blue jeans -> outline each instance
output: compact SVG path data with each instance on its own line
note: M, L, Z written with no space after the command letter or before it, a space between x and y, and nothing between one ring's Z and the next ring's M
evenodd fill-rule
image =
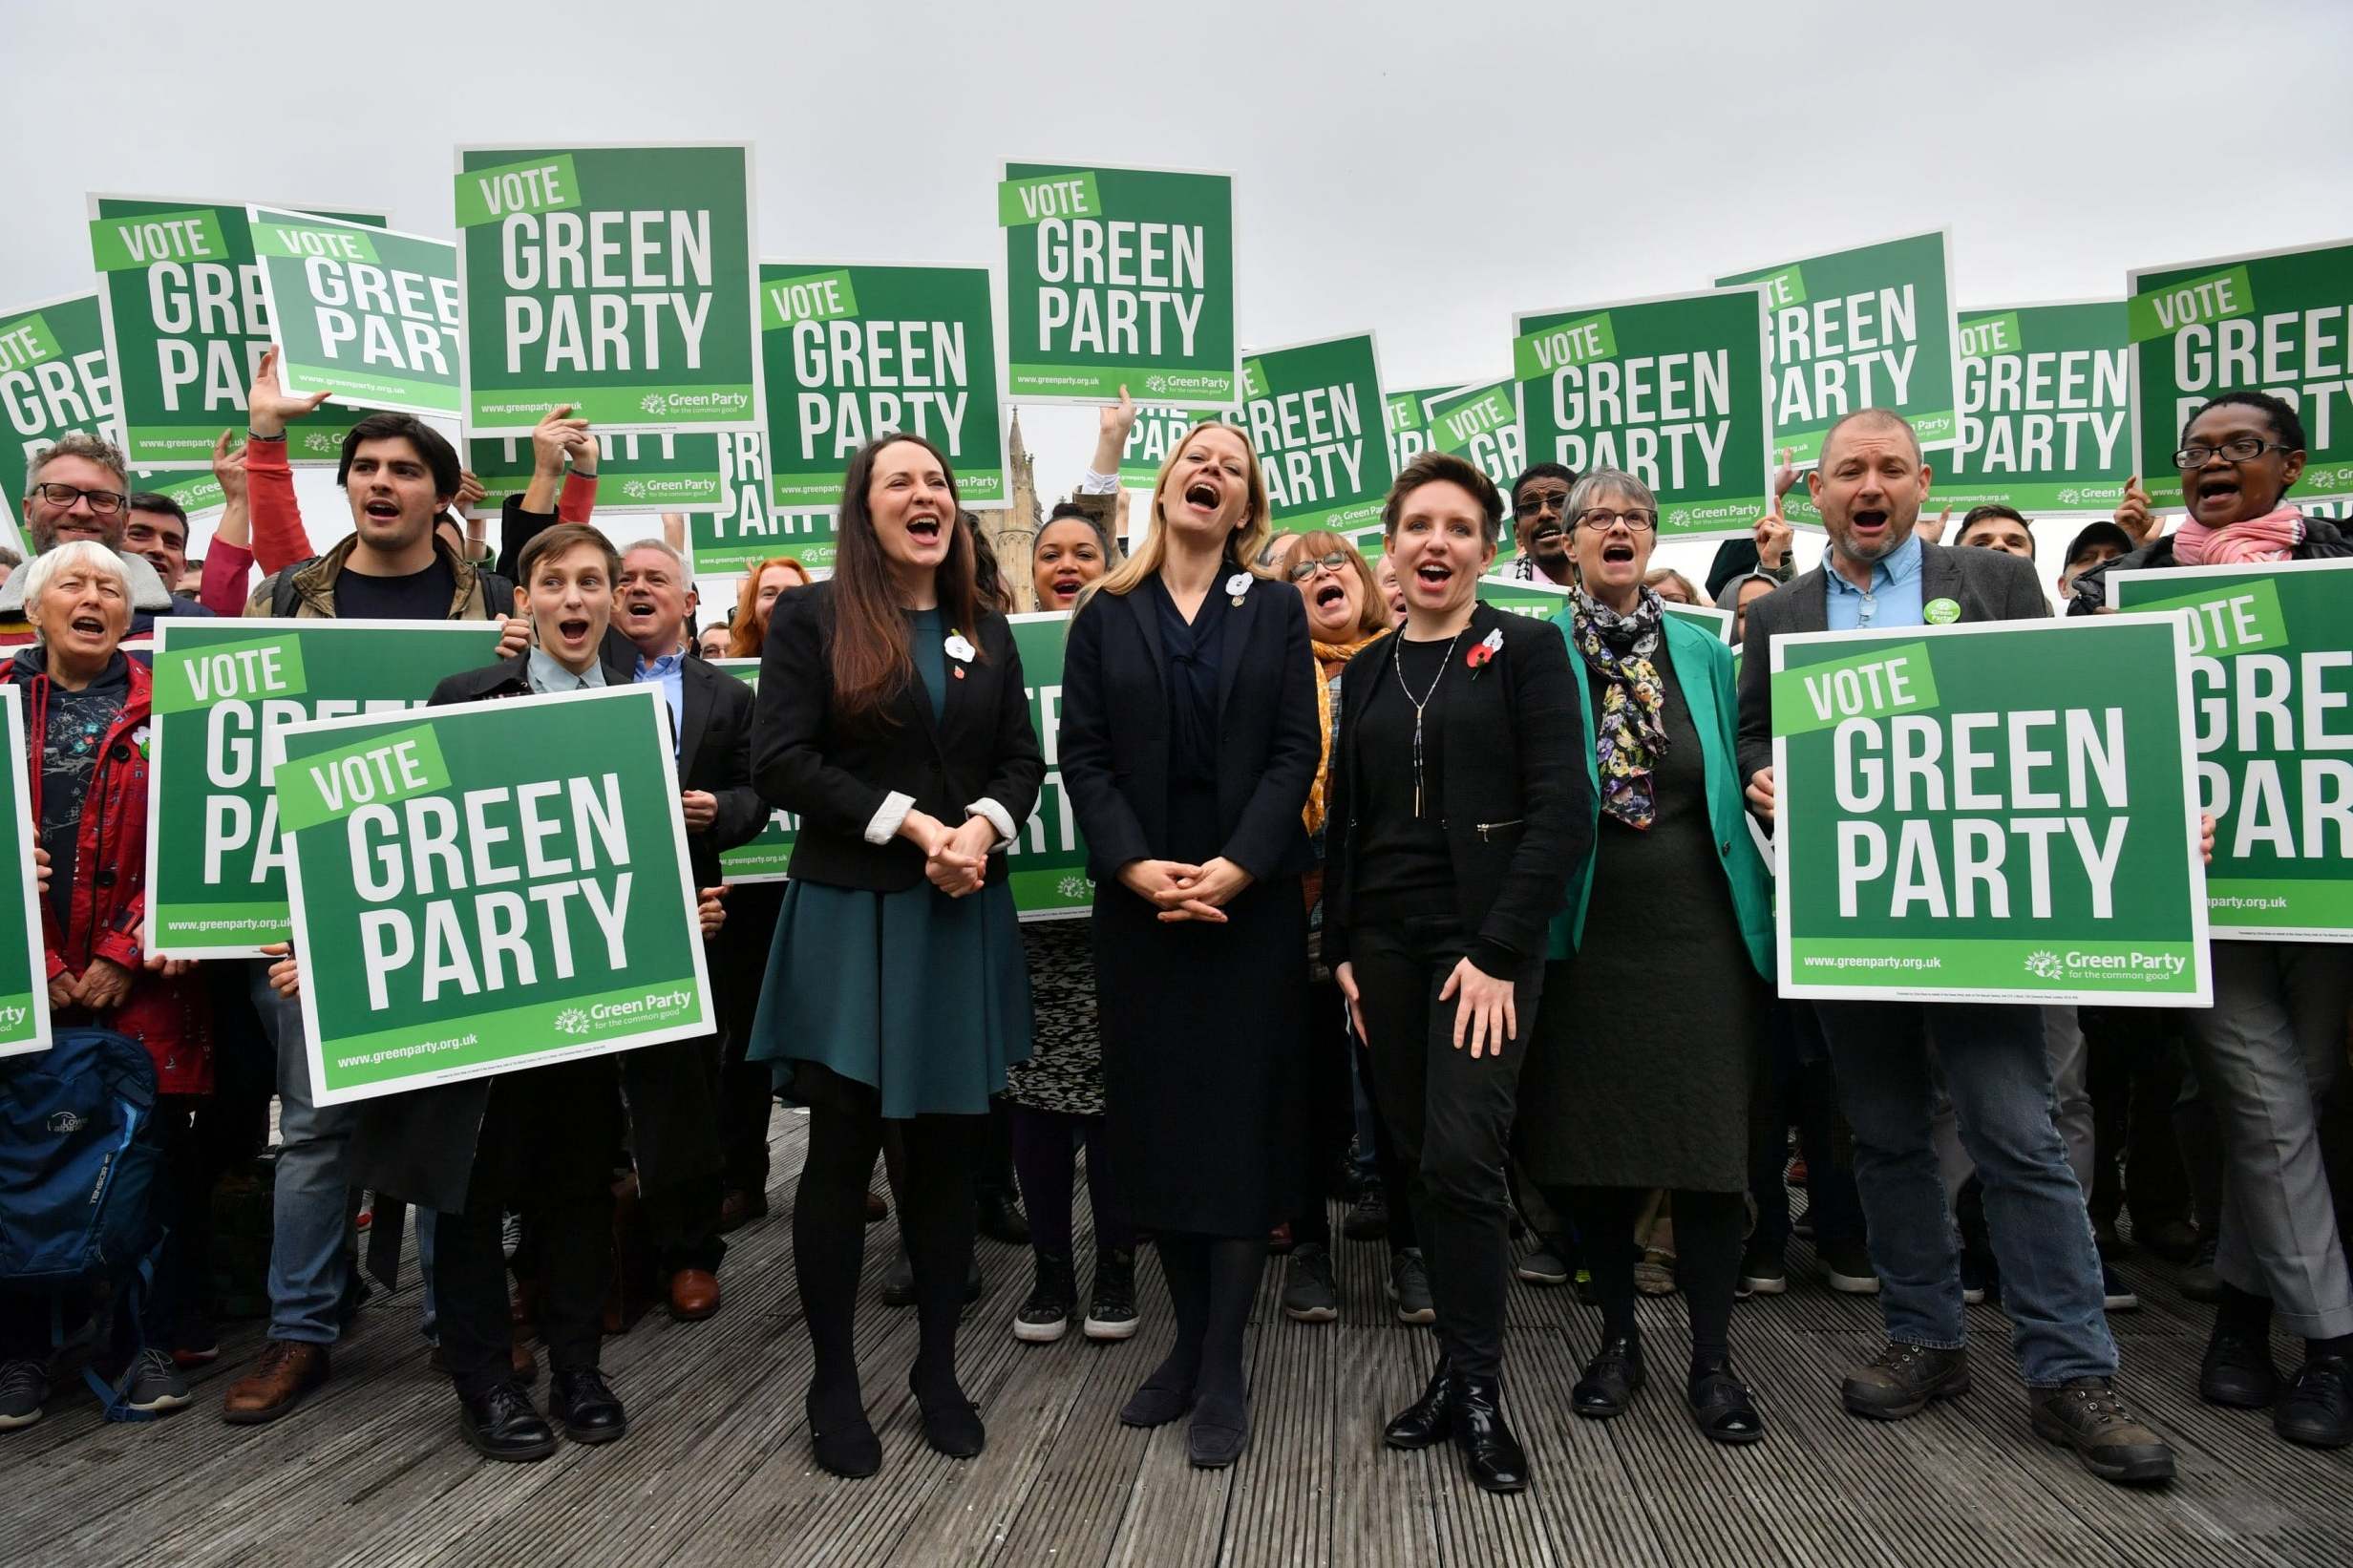
M272 1339L330 1346L339 1336L339 1310L346 1282L345 1231L350 1134L357 1116L356 1107L314 1107L299 1001L279 997L267 983L265 960L252 963L255 1006L277 1047L280 1150L275 1164L272 1249L268 1276Z
M1985 1215L2024 1382L2031 1387L2056 1387L2078 1377L2112 1377L2117 1354L2104 1313L2102 1278L2083 1195L2054 1123L2053 1085L2040 1008L2025 1006L1821 1003L1817 1012L1832 1052L1841 1102L1856 1141L1856 1171L1888 1334L1898 1342L1949 1349L1964 1343L1958 1242L1932 1138L1937 1088L1930 1056L1932 1046L1967 1151L1983 1184Z

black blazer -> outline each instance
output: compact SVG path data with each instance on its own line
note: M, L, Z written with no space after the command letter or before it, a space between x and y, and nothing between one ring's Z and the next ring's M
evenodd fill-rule
M1743 788L1757 771L1772 766L1770 648L1773 638L1785 632L1816 632L1828 630L1826 562L1749 605L1739 673L1738 765ZM1922 540L1920 581L1922 604L1946 597L1958 603L1961 623L2046 618L2050 613L2032 561L1980 547L1946 547Z
M1017 829L1031 816L1044 776L1044 763L1009 625L1001 613L983 612L978 628L961 628L981 653L968 663L950 660L946 695L936 722L920 680L912 679L880 713L852 718L834 703L829 651L835 616L831 582L793 589L775 602L763 649L753 738L753 780L764 800L800 816L788 875L839 887L894 893L923 880L924 856L911 841L896 837L878 846L864 840L866 827L892 793L911 795L917 808L954 827L965 820L969 805L986 797L1002 806ZM1007 874L1001 850L987 863L986 878L994 882Z
M1066 649L1059 751L1062 783L1089 845L1089 876L1103 883L1133 860L1169 858L1166 781L1170 765L1165 660L1153 599L1141 588L1124 595L1096 593L1075 613ZM1313 863L1302 815L1322 755L1314 665L1301 596L1284 583L1256 578L1224 631L1219 672L1218 805L1222 855L1261 881L1300 875ZM1223 592L1224 566L1210 592Z
M1506 953L1522 962L1542 959L1552 918L1560 912L1592 850L1595 813L1582 754L1582 713L1570 682L1582 677L1572 666L1563 633L1552 624L1479 604L1445 678L1450 689L1435 716L1442 727L1444 821L1463 930L1494 960ZM1365 797L1356 728L1376 683L1394 682L1402 632L1380 640L1352 658L1345 670L1327 789L1323 954L1327 965L1348 960L1358 801ZM1504 641L1490 664L1475 672L1465 664L1469 650L1498 630Z

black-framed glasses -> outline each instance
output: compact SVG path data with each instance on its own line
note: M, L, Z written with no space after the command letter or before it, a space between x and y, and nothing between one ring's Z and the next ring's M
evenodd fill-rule
M123 493L106 490L85 489L61 483L44 482L33 486L33 490L51 504L61 509L71 508L75 502L86 498L93 514L110 516L121 511L128 498Z
M1536 516L1548 509L1558 514L1565 510L1568 494L1565 490L1533 492L1515 500L1514 507L1515 516L1522 518Z
M2185 445L2173 455L2177 469L2188 471L2202 467L2217 454L2234 463L2251 462L2267 451L2290 452L2297 449L2278 442L2271 442L2251 435L2237 437L2215 446L2199 444Z
M1655 514L1640 509L1618 511L1605 508L1591 508L1580 514L1577 519L1577 526L1605 533L1615 524L1622 523L1629 534L1649 533L1655 526Z
M1336 573L1348 563L1348 554L1344 551L1334 551L1321 557L1309 559L1304 558L1293 562L1288 570L1289 580L1295 583L1306 581L1320 569L1330 569Z

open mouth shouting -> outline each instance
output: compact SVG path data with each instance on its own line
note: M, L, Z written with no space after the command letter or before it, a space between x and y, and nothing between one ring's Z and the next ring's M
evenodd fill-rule
M659 613L656 602L649 595L636 594L624 599L621 607L624 619L632 623L652 622Z
M573 652L584 648L590 641L594 624L593 619L587 615L567 613L557 618L553 626L565 652Z
M396 502L388 497L377 496L368 498L363 505L363 515L370 520L381 523L396 522L400 516L400 509Z
M1868 548L1882 544L1889 540L1891 532L1890 514L1884 508L1857 508L1850 514L1850 533L1855 544Z
M1073 604L1084 584L1084 579L1076 570L1055 572L1049 583L1050 593L1059 607L1067 607Z
M1346 586L1334 582L1327 582L1315 592L1313 603L1318 611L1327 611L1346 606L1347 597Z
M1443 560L1433 557L1422 560L1406 578L1413 598L1426 604L1442 604L1458 575L1454 567Z
M1601 546L1600 559L1605 565L1611 565L1630 563L1637 560L1637 552L1632 542L1614 536Z
M108 636L109 628L105 618L95 610L76 611L68 622L69 630L76 637L95 643L103 643Z
M1222 504L1222 492L1213 481L1199 477L1187 485L1183 498L1186 506L1205 520L1215 518Z
M2215 472L2202 473L2194 477L2191 486L2196 509L2201 514L2212 512L2228 512L2236 506L2242 493L2242 487L2236 469L2223 469Z
M939 544L944 540L944 519L933 513L920 512L908 515L904 526L909 537L917 545L926 547Z

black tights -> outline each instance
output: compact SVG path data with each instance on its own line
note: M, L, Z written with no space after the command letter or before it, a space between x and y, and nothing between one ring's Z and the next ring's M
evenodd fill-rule
M1172 1388L1192 1385L1198 1400L1220 1399L1239 1401L1247 1394L1242 1364L1244 1330L1264 1265L1266 1243L1263 1236L1240 1239L1165 1232L1155 1240L1176 1321L1176 1346L1150 1381Z
M796 1191L794 1218L795 1276L813 1349L812 1398L837 1419L860 1409L854 1345L855 1309L863 1258L867 1184L885 1132L877 1102L858 1095L855 1086L838 1102L812 1107L807 1155ZM901 1230L912 1264L920 1328L913 1381L919 1398L931 1402L964 1397L955 1377L955 1341L975 1236L974 1173L988 1131L985 1116L925 1115L895 1123L904 1152L902 1182L895 1182Z
M1687 1304L1694 1360L1728 1357L1728 1332L1742 1252L1746 1213L1743 1194L1676 1190L1671 1194L1677 1278ZM1551 1196L1554 1205L1572 1216L1584 1241L1584 1255L1601 1308L1605 1339L1636 1332L1634 1267L1639 1259L1632 1236L1648 1193L1643 1188L1577 1187Z

